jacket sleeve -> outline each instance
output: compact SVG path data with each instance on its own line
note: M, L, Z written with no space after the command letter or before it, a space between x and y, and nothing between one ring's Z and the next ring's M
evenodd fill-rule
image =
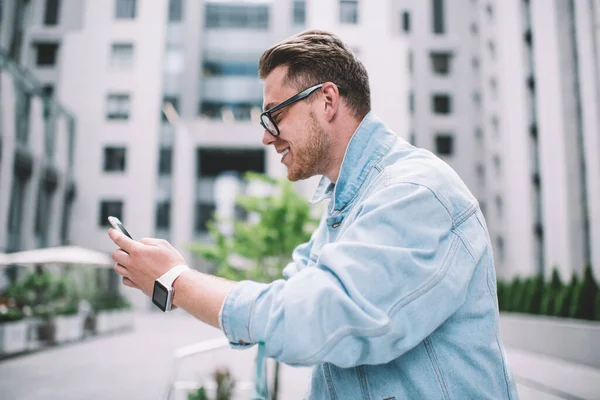
M327 362L345 368L363 364L380 364L389 362L416 346L436 329L464 303L477 258L462 242L453 229L453 222L447 209L428 188L411 183L400 183L382 189L360 205L358 216L341 234L337 241L323 246L314 267L305 268L287 280L279 280L267 285L246 280L236 285L227 298L221 310L221 326L232 345L244 347L260 342L265 344L265 354L289 365L304 366Z

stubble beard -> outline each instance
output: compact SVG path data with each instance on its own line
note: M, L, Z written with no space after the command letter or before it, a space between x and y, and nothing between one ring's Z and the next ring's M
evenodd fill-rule
M306 137L304 141L304 146L296 149L292 155L292 163L288 169L288 180L293 182L306 179L316 175L321 175L325 173L326 168L328 161L328 157L330 142L324 131L319 125L313 113L309 113L310 120L307 126Z

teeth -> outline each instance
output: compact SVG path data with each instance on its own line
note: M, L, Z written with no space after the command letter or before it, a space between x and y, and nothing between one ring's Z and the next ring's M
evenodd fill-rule
M281 153L282 157L288 154L289 153L289 149L286 149Z

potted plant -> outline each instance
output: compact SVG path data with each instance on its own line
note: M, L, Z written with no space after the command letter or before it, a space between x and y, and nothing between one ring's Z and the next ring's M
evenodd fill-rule
M227 369L217 369L212 376L214 383L212 382L202 386L195 391L188 394L188 400L232 400L234 395L237 394L235 381Z
M131 313L130 309L131 307L127 300L121 296L116 297L107 293L103 293L92 299L91 304L94 311L91 324L93 326L96 333L100 334L131 327L132 323Z
M27 340L28 326L23 311L11 304L0 304L0 356L17 353L27 350Z

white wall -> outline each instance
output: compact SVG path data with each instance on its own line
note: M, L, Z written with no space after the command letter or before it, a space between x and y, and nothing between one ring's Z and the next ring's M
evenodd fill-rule
M502 158L504 162L504 179L501 193L504 200L504 221L505 261L497 274L507 278L518 274L527 275L535 273L537 267L533 233L534 213L534 201L532 184L533 164L533 145L529 131L529 125L531 118L527 96L525 81L526 72L524 68L527 62L523 39L522 1L517 0L508 0L495 3L498 22L496 33L499 54L498 69L503 73L498 77L500 100L499 108L501 118L500 133ZM490 201L490 211L495 212L495 205ZM488 165L488 171L493 174L492 165ZM484 91L490 88L484 85Z
M123 222L136 239L152 235L154 231L155 213L155 200L160 112L162 100L162 74L167 0L139 1L135 20L115 20L113 7L106 7L105 2L87 1L84 13L83 30L67 35L63 42L61 77L59 96L78 118L78 133L75 158L78 192L73 218L74 240L77 244L98 250L111 251L115 247L106 234L107 228L99 226L100 204L101 199L118 199L124 201ZM131 98L130 117L128 121L109 121L105 118L107 93L113 92L129 92ZM116 41L134 43L134 64L131 70L119 71L111 69L109 60L111 44ZM110 144L127 146L126 172L122 173L103 173L103 147Z
M307 29L320 29L330 31L338 35L348 44L350 48L357 51L357 56L364 64L369 76L371 92L372 109L386 124L400 136L406 138L410 127L410 120L408 110L408 95L409 81L406 69L407 61L406 42L402 36L393 34L394 21L389 14L389 2L367 3L363 1L359 2L359 25L339 24L339 1L331 1L323 2L315 0L307 0ZM377 37L379 41L373 42L372 37Z

